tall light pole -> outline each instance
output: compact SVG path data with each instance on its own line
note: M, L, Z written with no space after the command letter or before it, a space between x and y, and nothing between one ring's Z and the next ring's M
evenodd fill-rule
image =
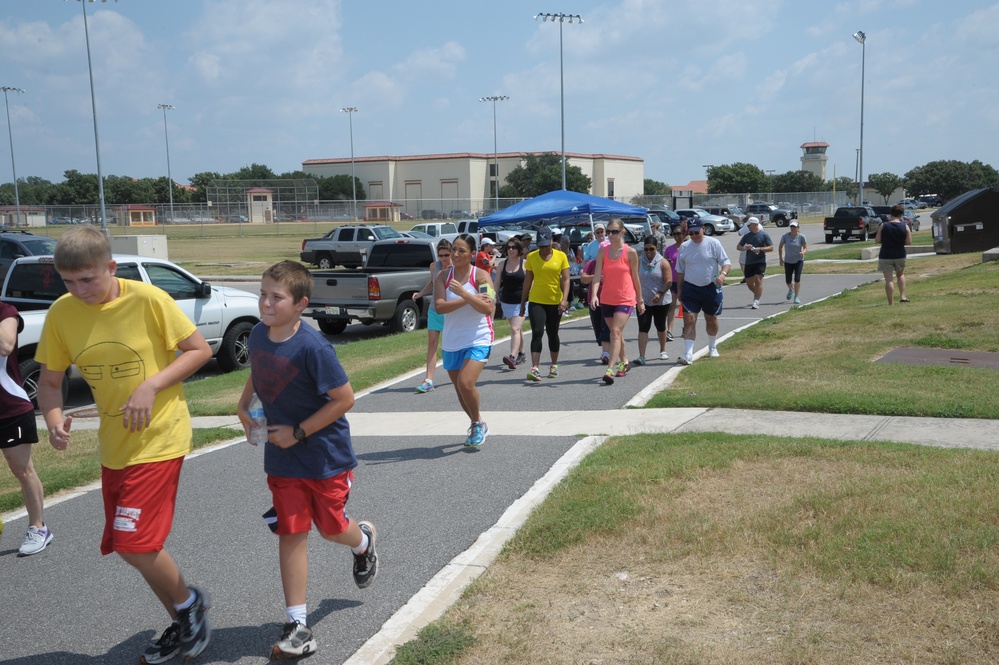
M491 101L493 106L494 126L494 166L495 188L495 210L499 211L499 182L498 159L497 127L496 120L496 102L508 100L508 96L499 95L501 96L493 96L483 97L478 100L481 102ZM563 174L563 189L565 188L564 179L564 171Z
M167 124L167 118L166 111L175 109L174 105L166 104L158 104L156 108L163 109L164 128L166 148L166 153L168 176L168 184L170 211L170 221L174 222L174 212L173 185L171 171L169 147L169 142Z
M560 72L560 96L561 118L561 161L562 189L566 191L566 166L565 133L564 92L564 76L563 47L562 24L567 21L570 23L576 22L581 24L583 21L580 15L560 13L556 14L550 13L540 13L534 16L535 21L539 18L543 21L559 22Z
M7 86L0 87L4 93L10 146L13 180L15 197L16 215L15 227L19 224L21 215L20 209L18 183L16 173L10 116L9 109L8 93L13 92L24 93L24 90L16 87Z
M356 192L356 181L354 167L354 153L352 133L352 114L359 110L355 107L346 107L340 109L340 112L344 112L348 113L349 120L350 138L351 162L351 174L353 197L353 215L356 222L357 219L357 212L356 203L357 199Z
M89 36L89 32L86 8L88 2L92 2L96 0L80 0L83 10L88 66L91 93L96 152L99 198L101 218L100 222L102 231L106 234L108 233L104 189L100 153L98 125L92 63ZM101 0L102 4L108 0Z
M858 31L853 34L854 39L858 41L862 46L862 65L861 88L860 140L860 146L858 156L858 192L857 205L863 205L863 145L864 91L865 64L866 54L866 34L862 31Z

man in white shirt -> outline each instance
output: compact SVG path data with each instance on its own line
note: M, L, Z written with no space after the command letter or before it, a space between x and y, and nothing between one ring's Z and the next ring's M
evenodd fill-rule
M719 328L718 319L723 307L722 289L732 264L719 240L704 235L702 222L698 219L688 220L689 239L682 244L678 252L675 280L677 284L677 295L683 307L685 353L678 358L679 365L690 365L693 361L693 349L696 336L696 324L699 312L704 311L710 357L719 357L715 342Z

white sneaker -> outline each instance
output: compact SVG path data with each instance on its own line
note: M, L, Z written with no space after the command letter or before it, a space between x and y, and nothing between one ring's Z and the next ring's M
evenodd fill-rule
M714 358L720 357L720 355L716 347L712 347L710 348L709 349L709 357Z
M668 360L669 356L667 352L663 351L664 352L661 352L659 356L660 360Z
M678 357L678 363L681 365L691 365L693 361L693 358L691 354L684 354Z
M40 552L46 548L53 538L51 531L43 524L41 529L33 526L29 526L21 546L18 552L19 557L29 556Z
M754 300L751 308L755 310L759 308L759 302L758 300Z

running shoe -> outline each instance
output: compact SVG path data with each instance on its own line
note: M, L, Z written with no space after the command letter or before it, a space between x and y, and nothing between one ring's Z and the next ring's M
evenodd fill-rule
M181 648L180 635L180 626L176 622L171 624L152 645L148 647L140 658L140 662L149 665L153 665L171 660L180 653Z
M664 352L661 352L659 356L660 360L668 360L669 356L667 352L663 351Z
M39 553L46 548L53 538L51 531L43 524L40 529L33 526L29 526L22 543L18 551L18 557L24 557Z
M539 368L535 365L527 375L527 380L534 382L538 382L542 380L541 374Z
M608 385L612 385L614 382L614 372L612 369L608 369L603 375L602 380Z
M609 360L609 355L607 352L603 352L600 358L600 362L605 365L609 365L610 359Z
M616 366L616 371L615 376L619 377L623 377L627 374L628 368L624 362L618 362Z
M790 300L793 296L793 290L788 290L787 294L786 295L786 300Z
M801 304L800 298L796 296L793 300L793 304L797 305Z
M298 622L284 623L281 638L273 645L269 660L286 660L295 659L315 653L317 649L317 643L311 630L306 626Z
M709 347L709 357L714 358L720 357L720 355L716 347Z
M435 386L432 380L428 379L414 389L419 393L424 394L434 390Z
M667 341L672 341L675 339L674 338L673 334L669 331L667 331L666 335Z
M353 554L354 561L353 566L353 578L358 588L366 588L373 582L377 574L378 564L376 549L376 529L372 523L366 520L359 522L359 529L368 536L368 546L364 552L359 554Z
M188 587L196 596L194 603L189 607L178 612L177 619L180 629L181 655L188 660L195 658L208 646L211 636L211 632L206 613L210 606L210 599L202 589L195 587Z
M489 432L487 424L484 422L473 422L471 426L471 432L469 440L465 445L472 446L480 446L488 437Z
M558 364L552 364L547 375L549 379L558 377Z
M641 366L646 364L646 362L645 358L640 356L635 361L635 365Z
M515 363L518 365L524 364L526 361L526 355L522 352L517 355Z
M503 362L507 367L511 369L515 369L516 363L516 358L512 355L508 355L503 357Z
M683 354L678 357L678 364L687 366L692 364L693 358L691 354Z
M758 300L754 300L752 306L751 306L753 310L759 309L759 302Z

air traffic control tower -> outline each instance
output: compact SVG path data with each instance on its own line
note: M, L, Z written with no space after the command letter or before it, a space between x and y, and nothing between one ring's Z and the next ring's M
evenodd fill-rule
M808 142L801 145L803 152L801 159L801 170L813 173L821 177L823 181L827 181L827 174L826 163L828 159L826 151L830 144L824 142Z

